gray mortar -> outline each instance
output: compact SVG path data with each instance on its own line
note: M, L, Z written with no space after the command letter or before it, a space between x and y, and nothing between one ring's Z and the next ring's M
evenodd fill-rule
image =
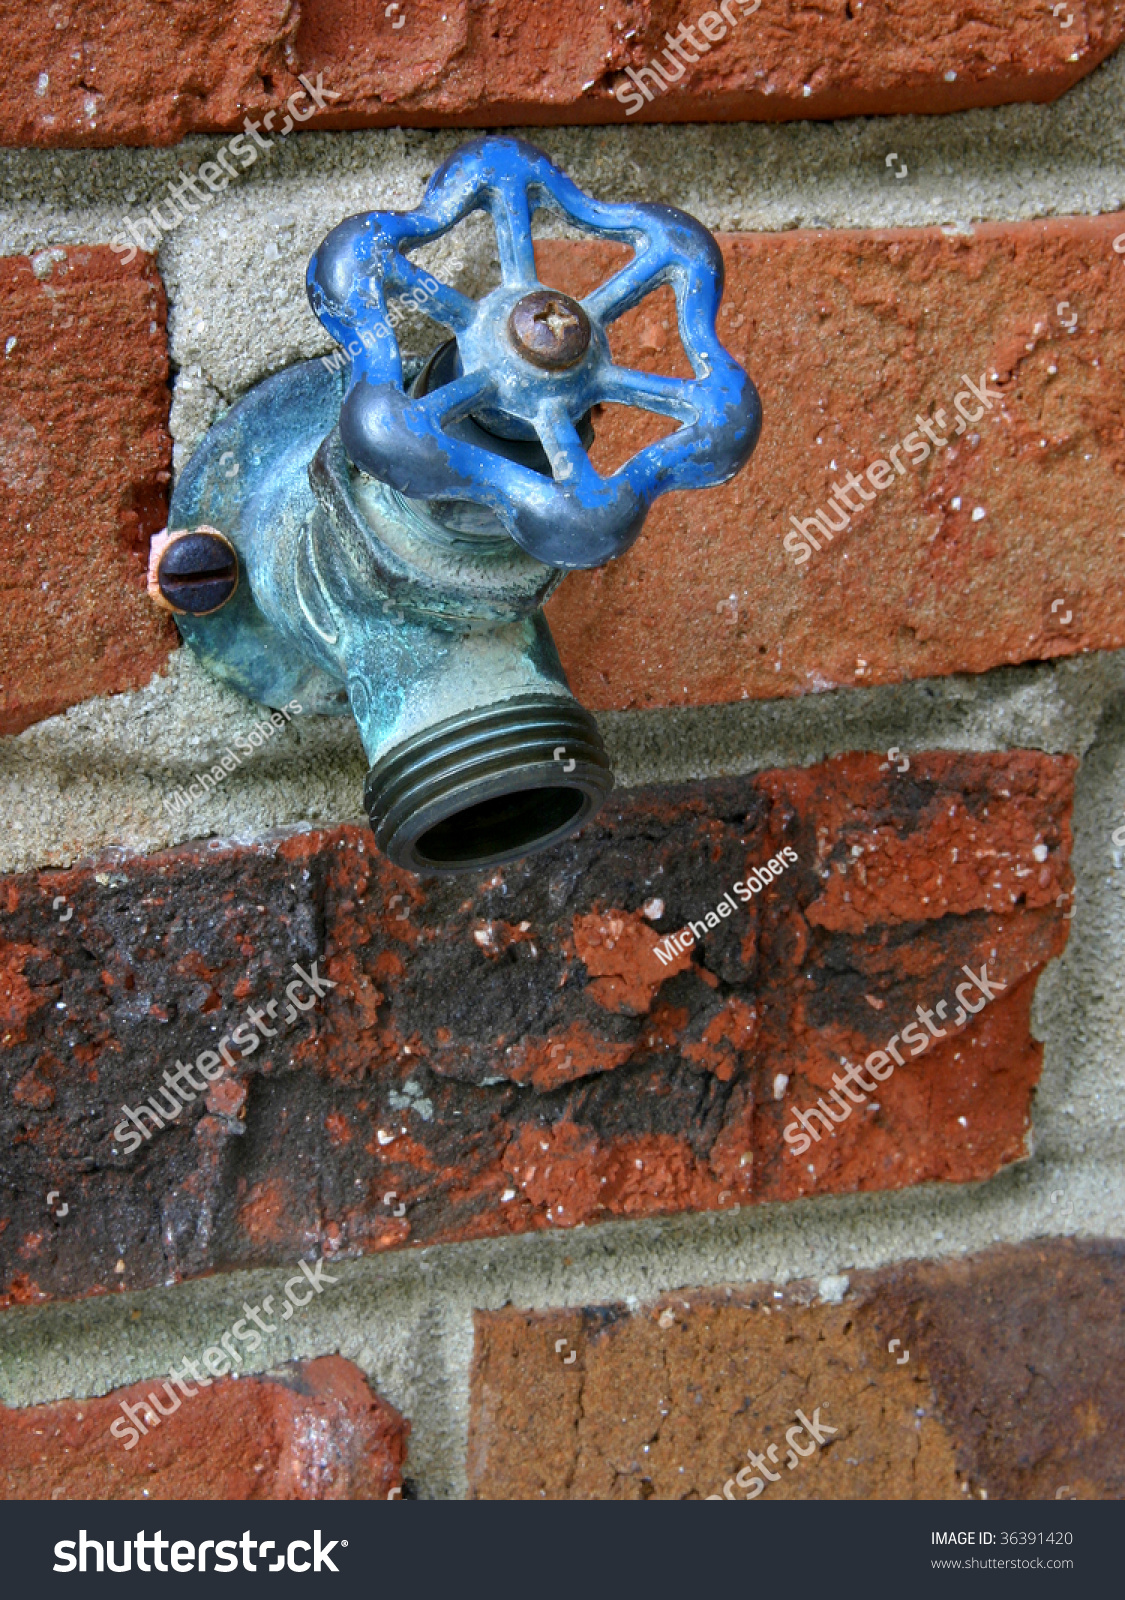
M666 1291L738 1281L827 1278L909 1257L947 1256L1053 1233L1125 1233L1125 1005L1120 974L1125 943L1125 852L1111 841L1125 814L1125 654L799 700L612 716L601 719L620 780L628 785L813 762L841 749L1035 748L1083 755L1075 812L1077 907L1067 951L1038 984L1033 1021L1046 1053L1034 1111L1035 1155L987 1183L815 1200L405 1252L341 1264L338 1284L285 1325L257 1355L261 1366L337 1350L357 1361L413 1425L408 1471L425 1497L463 1496L473 1307L640 1303ZM948 225L1116 210L1125 204L1125 51L1051 107L1017 106L940 118L855 119L844 123L534 130L529 134L590 191L609 199L668 199L721 229ZM142 852L213 833L250 839L281 824L334 822L356 817L365 763L351 722L301 718L176 823L161 811L164 788L189 776L259 715L180 654L142 691L87 703L0 744L6 821L0 870L65 864L113 843ZM303 297L304 261L326 229L352 210L416 204L424 179L465 135L393 131L292 137L162 246L158 261L170 294L178 466L221 410L265 374L329 348ZM196 1357L252 1303L281 1286L290 1270L228 1274L160 1290L6 1313L0 1320L0 1393L11 1405L98 1394ZM173 150L0 153L0 252L112 240L122 214L160 200L165 182L204 160L224 141L192 138ZM431 263L472 289L494 270L481 230ZM434 334L419 323L403 339L412 354ZM909 166L903 181L884 165L891 150Z

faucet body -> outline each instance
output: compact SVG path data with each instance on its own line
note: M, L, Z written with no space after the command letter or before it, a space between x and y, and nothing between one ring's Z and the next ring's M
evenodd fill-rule
M493 865L545 847L579 828L598 808L614 781L594 719L572 697L541 607L569 567L600 565L635 540L651 500L668 488L720 481L747 459L761 427L756 391L713 334L721 287L721 259L706 229L669 207L604 206L588 200L536 150L512 139L474 140L436 172L416 213L367 213L334 228L309 265L309 300L350 359L302 362L260 383L213 426L175 486L168 527L215 551L229 581L216 587L216 569L149 584L172 604L183 637L216 676L256 701L355 717L370 764L364 799L378 845L397 863L419 873L447 873ZM412 285L419 273L405 253L480 207L492 211L506 282L478 303L422 274L433 317L455 330L418 373L405 372L386 314L385 289ZM642 273L628 268L581 303L539 285L525 217L531 193L568 215L593 212L600 233L646 243ZM670 380L615 367L602 326L663 281L673 284L696 380ZM590 466L591 409L602 398L628 400L679 418L683 426L605 480ZM185 611L193 581L209 609Z
M338 417L346 376L317 360L299 364L261 383L212 428L177 484L169 525L220 529L235 548L246 579L223 610L200 617L177 616L182 636L217 677L254 700L277 707L296 699L306 712L354 715L370 765L364 797L378 843L393 860L416 871L442 873L516 857L580 827L613 786L595 721L572 697L541 607L564 573L531 558L502 533L455 529L350 464L339 436ZM447 823L461 815L460 842Z

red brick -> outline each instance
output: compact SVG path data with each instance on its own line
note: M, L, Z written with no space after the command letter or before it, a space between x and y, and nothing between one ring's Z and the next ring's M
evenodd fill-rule
M220 1379L188 1396L158 1376L96 1398L65 1401L18 1410L0 1406L0 1472L4 1499L326 1500L385 1499L400 1485L409 1424L370 1388L359 1369L339 1356L294 1363L267 1376ZM142 1408L135 1413L148 1429L143 1438L120 1409L125 1404ZM153 1390L166 1412L175 1398L179 1408L166 1418L146 1399Z
M134 0L127 8L108 0L90 0L63 17L45 7L27 8L17 0L4 0L0 25L15 91L0 115L0 142L13 145L86 146L175 143L190 132L237 126L247 111L271 105L292 76L285 65L300 11L288 0L242 0L236 9L202 0Z
M620 1305L573 1310L477 1312L469 1455L471 1495L481 1499L697 1499L754 1489L747 1452L761 1452L779 1478L754 1493L760 1499L957 1499L983 1495L1000 1500L1120 1499L1125 1490L1120 1438L1125 1422L1125 1383L1118 1354L1125 1306L1125 1243L1055 1240L997 1248L963 1260L903 1263L880 1271L854 1273L841 1304L820 1303L814 1283L678 1291L631 1315ZM798 1426L801 1461L785 1442L799 1412L834 1431L813 1454ZM741 1487L730 1480L745 1468Z
M727 272L719 332L762 391L762 439L749 465L726 487L660 499L633 549L606 568L568 576L547 609L574 693L594 710L729 702L970 671L1125 645L1125 523L1120 510L1125 463L1125 259L1112 245L1125 231L1125 213L1112 216L977 227L969 236L928 229L725 236L722 241ZM984 371L1003 397L976 427L897 479L803 566L782 545L792 517L806 518L827 503L832 484L882 458L938 406L952 419L954 395ZM668 289L617 324L618 359L657 371L684 371ZM615 246L561 243L539 246L542 270L550 283L582 294L609 272ZM615 465L650 436L651 417L614 407L596 419L602 460Z
M866 754L754 777L616 794L576 841L476 879L418 881L390 866L359 829L299 832L250 847L197 845L155 857L0 880L0 1146L9 1150L10 1185L0 1196L0 1288L17 1301L145 1286L223 1268L287 1263L319 1241L328 1256L828 1193L985 1178L1022 1156L1042 1054L1028 1023L1036 976L1065 943L1074 760L1023 753L914 755L906 775ZM123 1111L158 1091L163 1070L215 1046L252 1005L282 1007L292 964L315 960L337 985L309 1013L230 1068L226 1083L131 1155L113 1137ZM837 1132L801 1155L781 1138L793 1114L829 1092L843 1057L860 1062L945 997L949 1035L898 1069ZM734 883L789 842L800 860L662 975L651 949L662 936L706 915ZM1007 987L971 1023L954 1015L953 988L983 964ZM74 910L63 926L48 911L58 893ZM50 1189L70 1208L61 1221L42 1204Z
M59 145L174 142L189 132L236 129L248 112L279 104L298 87L297 74L320 73L341 98L309 126L464 126L622 122L628 113L612 90L631 87L624 69L647 67L682 23L697 25L702 9L692 0L581 0L551 15L528 0L407 0L394 12L345 0L249 0L236 10L201 0L133 4L126 11L109 0L91 0L72 19L7 0L0 23L12 70L0 122L0 143ZM769 0L703 53L684 75L630 120L664 122L825 118L882 113L942 112L1023 100L1051 101L1095 68L1125 37L1125 10L1119 0L1071 0L1066 28L1040 0L960 0L939 12L925 0L868 0L862 7L835 0L814 9Z
M159 277L147 256L125 269L107 247L71 247L37 256L0 259L0 303L5 350L0 366L0 466L5 492L0 521L0 600L6 619L0 638L0 734L11 734L90 696L140 687L165 660L176 636L171 621L152 606L145 591L148 540L165 521L171 454L165 296Z

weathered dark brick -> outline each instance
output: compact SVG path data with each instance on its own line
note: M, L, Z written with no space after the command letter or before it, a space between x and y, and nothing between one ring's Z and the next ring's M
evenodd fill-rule
M621 1305L535 1312L513 1309L478 1314L472 1386L469 1461L471 1493L481 1499L695 1499L709 1497L780 1499L956 1499L983 1494L994 1500L1120 1499L1125 1492L1125 1469L1119 1443L1125 1420L1125 1381L1120 1360L1120 1332L1125 1312L1125 1243L1045 1240L943 1262L907 1262L881 1271L853 1273L841 1304L822 1303L812 1282L681 1291L631 1315ZM815 1452L798 1426L799 1459L785 1439L800 1410L815 1425L835 1430ZM747 1461L748 1451L760 1453L779 1481L765 1481Z
M480 878L419 881L390 866L358 829L298 832L253 846L197 845L147 859L0 880L0 1006L3 1052L0 1140L11 1152L0 1197L1 1286L17 1301L155 1284L220 1268L287 1261L317 1245L330 1255L831 1192L983 1178L1022 1156L1042 1053L1028 1026L1035 977L1065 943L1073 759L1022 753L914 755L907 775L873 755L842 756L817 767L615 795L578 840ZM894 1073L834 1134L802 1156L781 1140L792 1113L830 1092L843 1057L860 1062L982 964L1006 986L990 1006ZM253 1005L283 1008L292 965L317 961L337 987L248 1057L133 1154L114 1125L161 1086L161 1073L219 1043ZM789 844L799 861L707 936L692 958L662 969L652 952L661 937L707 915L732 884ZM59 1221L43 1205L49 1189L71 1208ZM74 910L62 925L47 910L59 893Z

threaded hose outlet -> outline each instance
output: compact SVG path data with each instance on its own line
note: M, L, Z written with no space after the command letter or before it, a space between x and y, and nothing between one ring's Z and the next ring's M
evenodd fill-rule
M612 773L594 718L576 702L556 695L523 695L446 719L398 744L370 769L365 788L365 804L378 847L395 863L419 874L453 874L501 864L543 850L580 829L598 810L613 786Z

